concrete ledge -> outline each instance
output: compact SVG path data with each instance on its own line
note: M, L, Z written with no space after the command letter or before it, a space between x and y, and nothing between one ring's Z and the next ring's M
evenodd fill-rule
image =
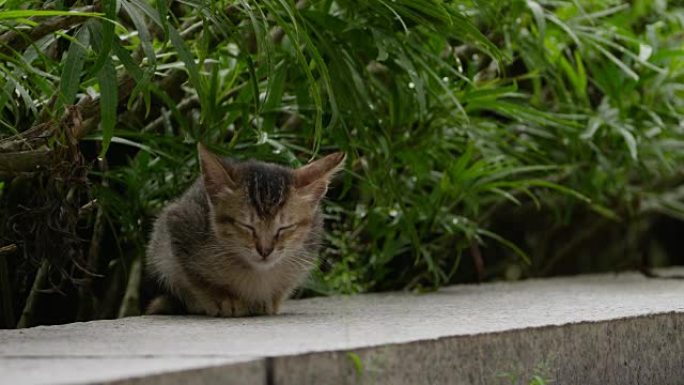
M587 276L508 283L455 286L425 295L394 293L289 301L281 316L234 319L198 317L141 317L18 330L0 331L0 384L76 384L95 383L118 384L377 384L518 384L536 374L560 384L628 384L632 383L681 384L684 377L684 280L647 279L637 274ZM684 269L668 269L665 274L683 273ZM522 379L519 383L501 376L505 374Z
M534 375L539 375L549 383L562 384L681 384L684 377L684 313L670 313L633 318L524 329L470 336L460 336L355 350L351 353L342 351L317 353L274 358L275 384L518 384L527 385ZM355 361L363 362L361 369Z

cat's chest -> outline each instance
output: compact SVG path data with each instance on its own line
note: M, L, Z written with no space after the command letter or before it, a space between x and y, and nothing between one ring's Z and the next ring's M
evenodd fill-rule
M266 301L270 300L276 296L280 296L296 283L293 274L278 270L268 271L264 272L256 271L243 270L224 278L224 283L232 288L241 298L256 301Z

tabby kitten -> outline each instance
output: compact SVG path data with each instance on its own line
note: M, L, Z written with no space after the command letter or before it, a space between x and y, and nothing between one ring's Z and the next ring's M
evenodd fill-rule
M335 153L296 169L256 161L236 162L221 158L207 150L202 144L197 144L202 175L180 198L167 206L156 221L147 252L149 270L159 281L169 294L153 300L146 313L153 314L171 312L170 305L175 304L181 312L226 317L277 313L281 303L303 280L314 263L322 231L322 218L320 203L332 177L342 166L345 157L344 153Z

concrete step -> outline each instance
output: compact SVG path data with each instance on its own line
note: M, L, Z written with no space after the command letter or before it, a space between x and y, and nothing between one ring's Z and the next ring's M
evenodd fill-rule
M527 384L535 374L554 384L684 384L684 279L649 279L635 273L628 273L448 287L430 294L389 293L289 301L280 316L231 319L161 316L132 318L0 331L0 384L356 384ZM664 275L684 274L684 268L661 270Z

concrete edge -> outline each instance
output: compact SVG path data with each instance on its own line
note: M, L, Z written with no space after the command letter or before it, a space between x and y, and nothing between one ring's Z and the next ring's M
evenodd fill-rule
M161 372L110 380L78 383L78 385L213 385L217 384L226 385L259 384L264 384L266 376L266 359L262 358L257 358L247 361L196 367L188 369L183 369Z
M449 383L487 385L494 384L512 384L513 378L524 381L534 375L538 375L553 383L610 384L648 383L664 385L679 385L684 377L684 312L671 311L615 319L540 326L477 334L439 337L434 339L342 350L315 352L267 358L267 371L271 374L269 384L287 385L312 384L441 384Z

